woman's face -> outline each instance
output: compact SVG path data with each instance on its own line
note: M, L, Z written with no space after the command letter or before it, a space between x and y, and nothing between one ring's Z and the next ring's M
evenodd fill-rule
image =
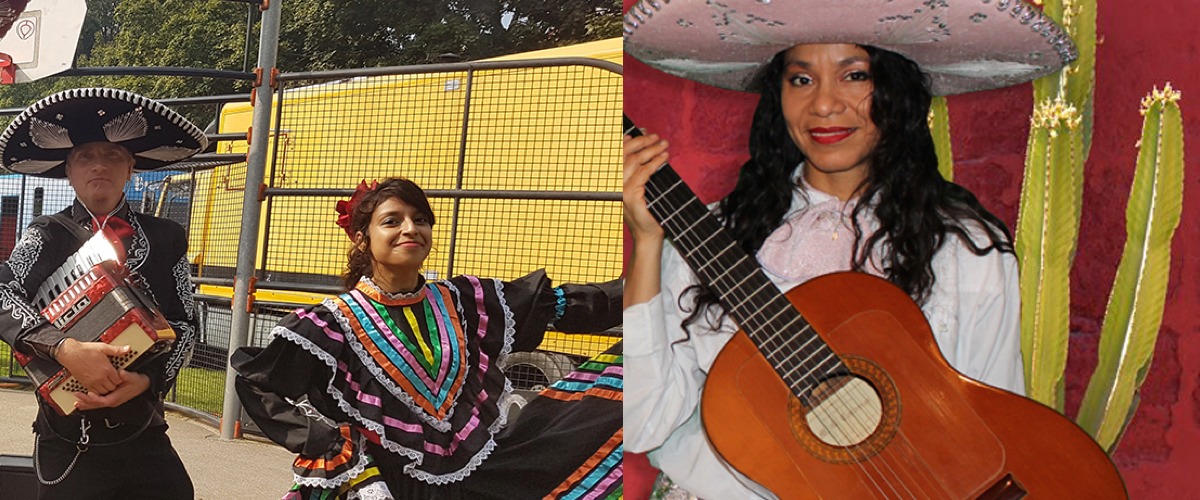
M785 53L781 98L783 114L791 137L807 159L805 176L830 176L849 180L865 178L868 172L867 156L878 143L878 131L871 118L872 93L874 89L868 53L860 47L852 44L812 44L795 46Z
M432 234L432 226L428 218L412 206L396 198L389 198L378 205L372 215L368 228L370 239L370 250L377 271L380 267L386 268L392 275L418 271L431 250Z

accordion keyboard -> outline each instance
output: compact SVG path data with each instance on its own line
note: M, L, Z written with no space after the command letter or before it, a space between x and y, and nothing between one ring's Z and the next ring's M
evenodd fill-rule
M44 281L35 294L32 302L35 308L40 311L45 308L65 291L79 278L88 272L96 265L105 261L121 262L123 256L119 255L109 236L115 237L110 231L105 230L96 234L86 242L76 253L72 255L55 271Z

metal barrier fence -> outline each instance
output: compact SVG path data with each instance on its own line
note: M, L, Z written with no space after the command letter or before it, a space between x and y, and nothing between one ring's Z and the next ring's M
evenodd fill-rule
M232 289L243 189L258 189L265 200L263 229L258 247L256 295L252 303L249 345L261 346L270 341L270 330L286 313L336 293L350 241L335 223L334 202L347 198L359 181L405 176L425 188L435 211L434 248L424 271L429 279L466 273L509 280L543 267L555 282L603 282L620 276L622 242L619 165L621 92L620 66L596 59L571 59L470 63L279 75L266 187L245 186L245 162L215 165L245 154L250 104L230 103L213 112L210 135L241 138L221 141L202 168L132 183L127 193L136 208L178 221L188 229L201 330L196 349L168 400L211 414L221 413L228 354ZM510 355L505 368L516 389L532 393L560 378L585 359L601 352L620 338L619 331L598 335L574 335L549 332L539 352ZM65 185L57 190L69 204L71 193ZM43 202L47 214L53 204Z

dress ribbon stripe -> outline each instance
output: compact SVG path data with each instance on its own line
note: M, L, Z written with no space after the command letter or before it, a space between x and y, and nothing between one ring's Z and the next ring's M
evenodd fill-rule
M438 383L449 397L453 398L465 380L465 376L467 372L467 357L460 346L466 345L466 338L452 305L447 309L447 301L451 297L436 285L427 288L428 305L437 309L435 316L437 322L436 326L441 333L441 343L446 346L444 352L449 352L453 355L447 359L445 355L440 366Z
M378 333L369 321L363 322L355 310L362 311L358 306L340 298L336 302L350 323L351 328L371 357L375 359L378 366L388 373L391 379L430 415L437 415L437 409L429 397L428 390L421 384L411 382L420 379L407 363L394 364L389 359L380 349L380 345L388 345L381 339L377 340L371 337L370 329L378 337Z
M453 454L462 441L466 440L475 430L480 424L478 407L472 409L470 419L464 427L454 434L450 444L444 447L427 441L424 444L424 449L428 452L444 456L449 456Z
M427 300L421 304L422 318L415 318L418 320L414 327L423 319L423 323L427 332L431 347L434 353L435 367L438 377L436 382L440 387L445 381L449 360L456 352L451 350L447 338L453 336L451 331L439 328L434 318L434 303ZM428 288L425 295L429 296Z
M431 390L436 387L428 374L427 369L413 353L418 351L404 335L397 337L391 329L396 327L395 322L385 322L375 309L374 302L357 290L352 290L349 294L354 301L347 301L372 340L386 356L388 362L397 365L402 370L408 366L417 376L412 380L420 380L425 383L426 388Z
M594 382L577 382L562 380L555 382L552 387L561 391L580 392L585 391L595 386L599 385L623 389L623 379L612 377L600 377Z
M345 339L342 333L333 330L328 327L328 323L322 320L315 314L306 311L302 309L297 309L295 312L298 318L306 319L323 330L327 337L339 343L344 343Z
M466 276L474 288L474 297L479 318L479 324L477 333L478 337L481 341L486 335L489 319L485 310L483 288L478 278L474 276ZM482 381L489 365L489 357L481 350L480 354L478 378Z
M388 426L406 432L416 434L423 434L424 429L421 425L406 423L387 415L383 415L383 423Z
M440 365L440 343L436 344L439 352L435 353L433 348L430 347L431 342L423 335L421 326L411 308L405 306L403 313L411 329L413 336L420 346L420 351L423 355L426 362L424 364L430 375L434 375L434 365ZM375 304L377 311L390 322L390 317L382 304ZM430 338L437 331L433 331L429 333ZM440 386L440 380L435 383Z
M623 477L621 466L623 455L623 444L607 457L602 464L592 471L580 486L587 489L581 491L577 494L569 494L563 497L563 500L595 500L604 495L610 485Z
M623 377L623 367L619 365L604 368L603 372L598 373L594 372L584 372L578 371L572 372L563 378L563 380L572 381L594 382L601 377L605 376L618 377Z
M415 328L415 332L411 333L397 325L384 305L372 300L367 296L354 296L359 304L370 317L396 350L402 353L410 354L417 364L413 365L413 369L423 368L428 375L432 377L432 364L428 359L428 349L421 349L426 347L420 343L421 333L419 328ZM414 329L410 323L410 330Z
M574 392L558 391L552 388L548 388L539 393L539 396L546 397L562 401L574 401L581 400L586 397L594 397L618 401L623 401L623 392L619 390L613 390L594 387L584 392Z
M613 482L622 477L620 464L623 456L623 430L619 430L562 483L543 499L591 499L598 498ZM601 487L593 489L590 485L598 485Z

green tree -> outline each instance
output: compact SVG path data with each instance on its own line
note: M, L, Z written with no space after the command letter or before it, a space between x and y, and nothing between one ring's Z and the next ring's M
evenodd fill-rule
M614 0L453 0L446 2L406 0L282 0L283 11L278 64L282 71L308 71L438 62L440 54L453 53L470 60L619 36L621 5ZM242 3L219 0L91 0L77 52L76 67L153 66L175 66L242 71L246 54L247 6ZM162 98L249 92L249 81L183 77L107 76L103 77L57 77L29 83L0 87L0 108L23 107L54 91L85 86L110 86ZM257 58L258 13L254 11L249 52L251 67Z
M563 0L557 3L538 0L461 0L445 2L374 0L351 2L332 0L286 0L279 54L280 67L290 71L416 64L436 62L441 54L453 53L470 60L619 36L621 5L613 0Z

